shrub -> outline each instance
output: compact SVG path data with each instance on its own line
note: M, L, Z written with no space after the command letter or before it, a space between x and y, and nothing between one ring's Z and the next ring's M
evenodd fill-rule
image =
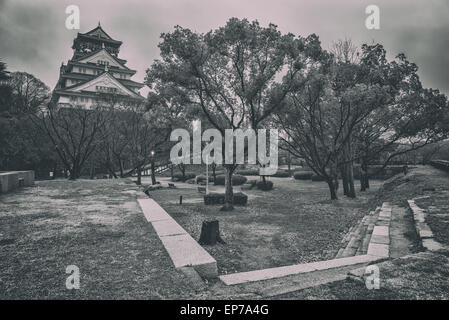
M312 172L303 171L299 171L294 173L294 179L299 180L310 180L312 178L313 174Z
M184 182L184 181L192 179L196 177L196 174L191 172L187 172L186 171L184 179L181 173L174 174L173 177L173 181L180 181Z
M243 176L236 174L238 175L233 175L232 180L232 185L236 185L235 186L244 184L247 180L247 178ZM225 185L225 175L217 175L215 181L214 185Z
M286 170L279 170L276 172L277 173L271 176L275 177L289 177L292 175Z
M236 170L236 174L247 176L258 176L259 174L259 170L257 169L242 169L240 170Z
M224 204L225 202L225 194L223 193L208 193L210 194L204 196L204 201L205 205L209 205ZM237 192L239 193L234 193L233 198L233 204L236 205L245 205L247 204L248 196L241 192Z
M199 184L204 182L205 184L206 180L206 176L204 175L199 175L197 176L196 177L196 183ZM213 182L213 176L209 175L209 182Z
M321 176L314 174L313 174L311 178L312 181L325 181L325 178Z
M258 181L257 183L257 187L259 190L268 191L272 190L273 188L273 182L271 181Z
M257 182L257 180L249 180L248 179L247 184L249 184L253 187L256 186Z

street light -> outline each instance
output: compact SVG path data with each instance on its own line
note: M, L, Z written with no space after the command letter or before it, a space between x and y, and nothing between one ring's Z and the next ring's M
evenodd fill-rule
M154 159L155 151L153 150L151 150L151 173L152 185L155 185L156 184L155 173L155 166Z

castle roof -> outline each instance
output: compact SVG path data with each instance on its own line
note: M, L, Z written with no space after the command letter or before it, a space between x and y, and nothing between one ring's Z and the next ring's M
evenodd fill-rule
M102 41L106 41L112 43L121 45L122 43L121 41L115 40L104 31L100 24L97 27L85 33L78 33L78 37L83 37L91 39L97 39Z

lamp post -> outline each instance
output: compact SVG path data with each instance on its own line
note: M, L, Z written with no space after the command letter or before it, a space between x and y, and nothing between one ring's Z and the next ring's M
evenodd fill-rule
M206 159L206 195L209 194L209 180L208 182L209 178L208 170L209 160L209 156L207 156Z
M154 160L155 152L153 149L151 152L151 173L152 185L155 185L156 184L155 171L155 165Z

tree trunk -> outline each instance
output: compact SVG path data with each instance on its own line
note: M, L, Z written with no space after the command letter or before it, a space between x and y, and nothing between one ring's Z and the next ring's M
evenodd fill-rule
M361 172L360 175L360 186L361 184L360 191L362 192L366 191L365 184L365 178L364 173Z
M343 186L343 194L347 196L349 193L349 187L346 170L346 166L344 163L341 167L342 184Z
M91 162L90 171L90 179L93 180L94 178L94 166L93 162Z
M369 189L369 182L368 171L368 167L365 160L362 160L361 166L360 179L361 187L361 191L366 191L366 189Z
M349 192L348 196L351 198L355 198L356 196L355 188L354 183L353 165L352 161L350 161L348 167L348 178L349 188Z
M222 206L221 211L231 211L234 209L233 206L233 191L232 182L233 168L230 166L226 166L225 169L226 169L225 176L225 203L223 207Z
M77 164L74 164L71 169L70 171L69 180L75 180L79 178L79 170Z
M140 165L137 169L137 180L136 184L139 185L141 185L141 179L142 175L141 168Z
M123 178L124 176L124 172L123 163L121 159L118 159L120 170L120 177Z
M333 177L334 185L336 191L338 191L339 187L339 183L338 176L334 176L336 177Z
M154 161L151 161L151 175L152 185L155 185L156 184L155 169L155 165Z
M218 241L218 243L225 244L220 235L219 226L219 221L217 220L213 220L207 221L203 221L202 225L200 238L198 242L202 245L215 245Z
M352 158L351 145L351 140L350 137L346 143L345 142L344 153L344 159L346 166L346 170L347 180L349 187L348 193L347 196L351 198L355 198L356 196L354 184L353 163Z
M328 184L331 197L331 200L338 200L337 194L336 191L336 187L333 178L328 178L327 182Z
M54 180L56 178L58 166L57 167L57 162L55 162L53 169L53 175L52 179Z
M108 167L108 170L110 174L110 176L116 179L118 178L114 171L111 167Z

